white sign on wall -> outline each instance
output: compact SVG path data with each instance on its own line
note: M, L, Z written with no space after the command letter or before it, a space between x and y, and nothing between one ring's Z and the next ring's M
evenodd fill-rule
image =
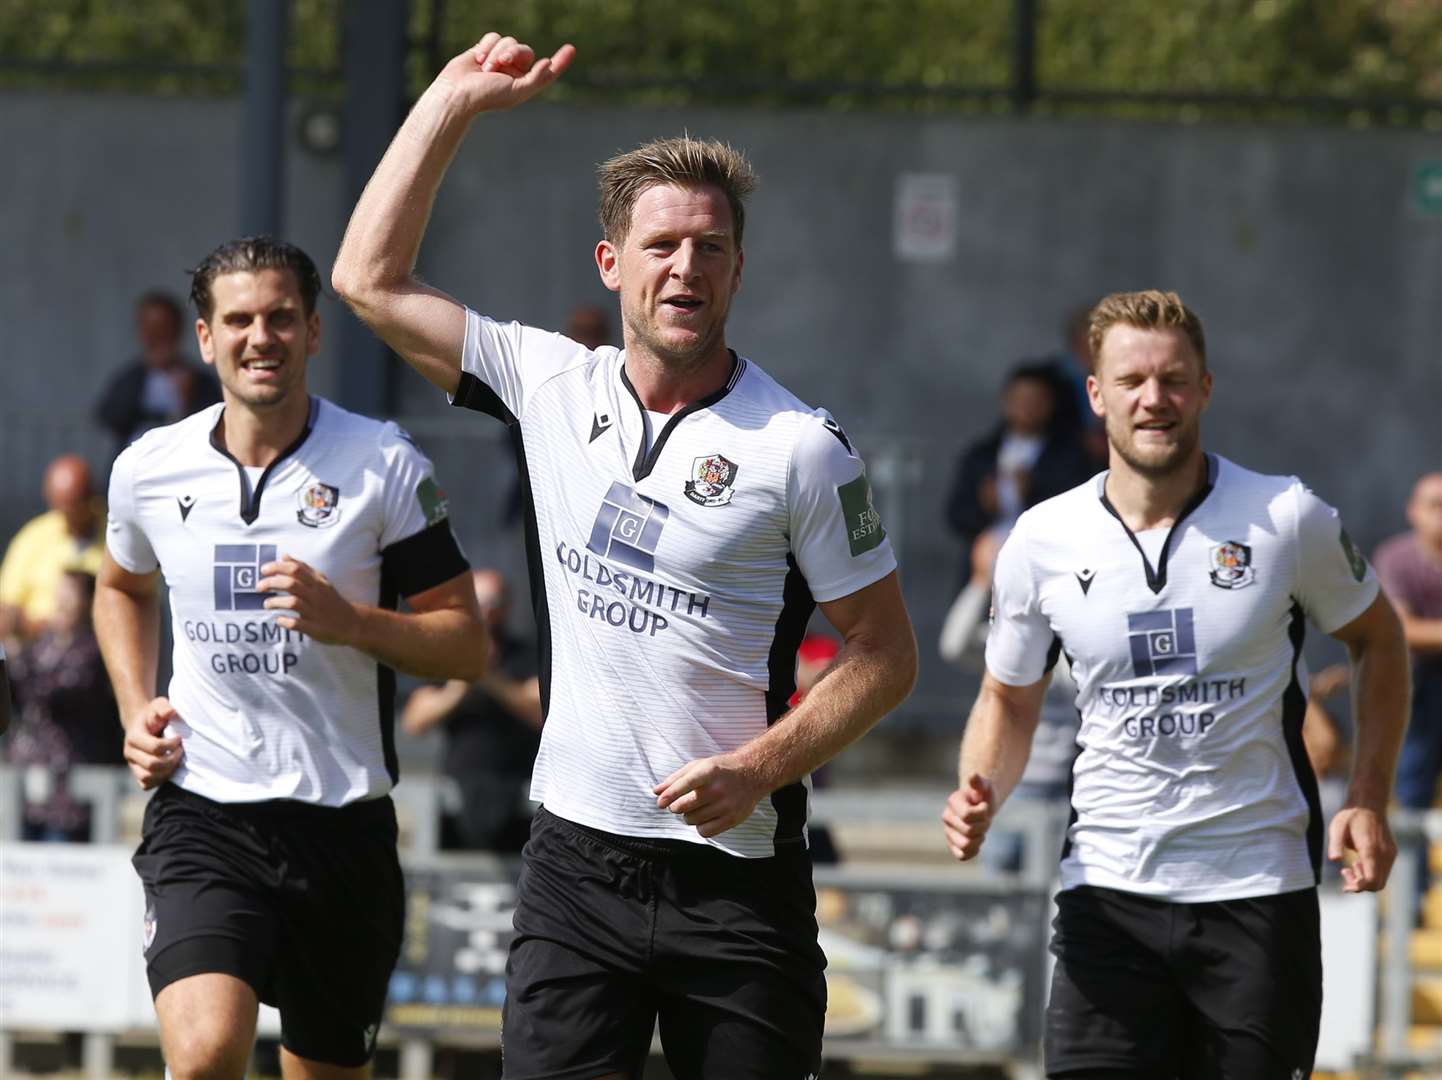
M0 1027L117 1032L131 1026L139 1010L149 1008L141 958L143 894L125 848L75 845L0 844Z
M934 174L906 173L898 175L895 188L894 225L894 250L897 258L907 261L940 261L952 258L957 250L960 205L958 176L950 174Z

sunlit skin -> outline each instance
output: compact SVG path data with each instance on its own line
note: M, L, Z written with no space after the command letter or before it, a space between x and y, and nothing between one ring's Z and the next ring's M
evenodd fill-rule
M731 300L740 287L743 255L735 243L732 216L725 195L717 188L656 185L644 190L635 202L629 231L618 244L604 239L596 247L597 267L606 286L620 295L628 370L639 390L649 374L677 387L676 400L646 401L647 406L664 412L685 403L684 395L703 383L723 383L730 365L724 331ZM715 387L705 386L695 398Z
M280 412L301 415L309 408L305 388L306 361L320 350L319 312L306 313L293 271L266 269L254 272L239 272L220 275L211 284L213 308L209 319L197 319L196 332L202 359L215 367L228 408L238 407L258 413Z
M1200 457L1200 419L1210 400L1213 382L1185 333L1175 329L1145 329L1119 323L1108 329L1102 341L1094 373L1086 382L1092 409L1104 422L1113 470L1126 469L1140 477L1158 482L1196 468Z

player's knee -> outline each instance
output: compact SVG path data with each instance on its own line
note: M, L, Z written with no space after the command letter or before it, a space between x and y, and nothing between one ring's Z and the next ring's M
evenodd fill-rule
M250 1040L240 1033L227 1030L219 1024L208 1024L197 1017L198 1022L165 1038L165 1059L169 1077L173 1080L243 1080L248 1065L251 1047Z

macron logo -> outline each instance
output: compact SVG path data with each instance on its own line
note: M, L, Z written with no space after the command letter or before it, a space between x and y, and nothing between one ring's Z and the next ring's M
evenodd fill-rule
M195 497L191 495L177 496L177 502L181 520L185 522L189 514L195 503Z

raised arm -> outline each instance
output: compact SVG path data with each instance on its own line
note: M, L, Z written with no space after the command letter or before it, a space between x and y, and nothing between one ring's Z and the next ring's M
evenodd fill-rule
M917 665L916 644L895 571L851 595L819 605L823 613L844 639L838 657L797 707L735 751L689 762L655 787L659 807L679 814L704 837L712 837L744 821L767 794L797 780L828 761L904 700L915 681Z
M465 327L464 309L450 296L417 280L414 271L418 251L439 185L471 122L481 112L508 108L523 102L550 84L569 66L576 50L564 44L554 56L537 60L530 47L493 32L449 62L413 107L366 187L354 211L332 271L332 287L385 342L432 383L451 394L458 388Z
M1410 682L1407 649L1400 622L1384 592L1380 594L1362 614L1332 634L1347 646L1353 667L1353 714L1356 719L1352 774L1344 804L1331 823L1328 840L1328 858L1339 861L1349 848L1357 853L1356 861L1342 870L1344 892L1377 891L1384 887L1397 851L1385 816L1409 708Z
M967 723L959 758L959 787L949 798L942 816L948 846L955 857L965 862L978 854L993 817L1020 780L1028 759L1050 673L1028 686L1009 686L987 672Z

